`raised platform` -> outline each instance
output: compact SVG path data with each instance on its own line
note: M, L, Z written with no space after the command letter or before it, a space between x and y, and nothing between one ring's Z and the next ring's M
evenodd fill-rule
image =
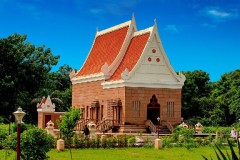
M147 133L147 130L145 125L120 125L120 127L118 131L120 133Z

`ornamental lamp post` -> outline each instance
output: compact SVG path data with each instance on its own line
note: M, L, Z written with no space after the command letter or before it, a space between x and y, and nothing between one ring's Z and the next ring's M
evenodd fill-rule
M12 115L9 115L8 119L9 117L9 136L10 134L10 128Z
M160 122L160 117L157 118L158 124L158 140L159 138L159 134Z
M62 138L61 130L59 128L60 138L61 140ZM62 121L62 115L59 116L60 124Z
M22 120L26 113L22 111L22 108L20 107L19 106L18 110L13 113L17 121L17 125L18 123L17 128L17 150L16 148L17 152L17 160L20 160L20 151L21 153L20 144L20 139L21 125Z

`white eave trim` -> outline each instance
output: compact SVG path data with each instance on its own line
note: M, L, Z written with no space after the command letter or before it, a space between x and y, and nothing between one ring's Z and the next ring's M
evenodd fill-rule
M178 89L182 89L182 88L184 84L179 82L179 83L174 82L174 83L169 82L153 83L136 82L133 83L133 82L121 80L117 80L117 81L104 82L101 84L103 87L103 89L117 88L124 87L135 87L152 88L161 88Z
M125 22L121 24L114 26L110 28L104 29L106 30L99 31L97 32L96 37L109 33L120 29L128 26L131 24L131 21L126 21L128 22Z
M94 74L83 76L81 76L75 77L71 79L72 83L73 84L75 84L89 82L101 80L105 80L105 77L103 73L102 72L100 73Z

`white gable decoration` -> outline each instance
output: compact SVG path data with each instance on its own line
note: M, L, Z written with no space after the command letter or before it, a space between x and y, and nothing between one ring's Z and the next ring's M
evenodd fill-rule
M186 79L182 73L177 74L172 67L163 48L158 32L156 21L155 20L154 26L147 29L135 32L134 35L142 34L150 32L151 34L145 47L138 61L133 69L129 72L127 68L122 72L122 80L110 81L102 83L103 88L114 88L127 86L130 87L137 87L160 88L182 88Z
M37 105L37 111L48 112L55 112L55 105L56 104L52 103L50 96L48 96L46 100L44 96L40 104L39 102Z

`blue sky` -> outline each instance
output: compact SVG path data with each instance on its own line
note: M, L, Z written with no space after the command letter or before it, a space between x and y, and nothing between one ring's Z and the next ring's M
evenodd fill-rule
M0 0L0 38L5 38L13 33L28 34L28 41L36 45L46 45L47 48L51 48L54 55L60 55L58 67L68 63L72 68L80 69L89 51L93 41L97 27L102 30L129 20L131 19L133 12L135 16L138 30L144 29L153 25L156 17L160 36L163 46L171 63L175 71L187 71L202 70L210 74L211 81L215 81L219 80L221 75L240 68L240 0L119 0L28 0Z

